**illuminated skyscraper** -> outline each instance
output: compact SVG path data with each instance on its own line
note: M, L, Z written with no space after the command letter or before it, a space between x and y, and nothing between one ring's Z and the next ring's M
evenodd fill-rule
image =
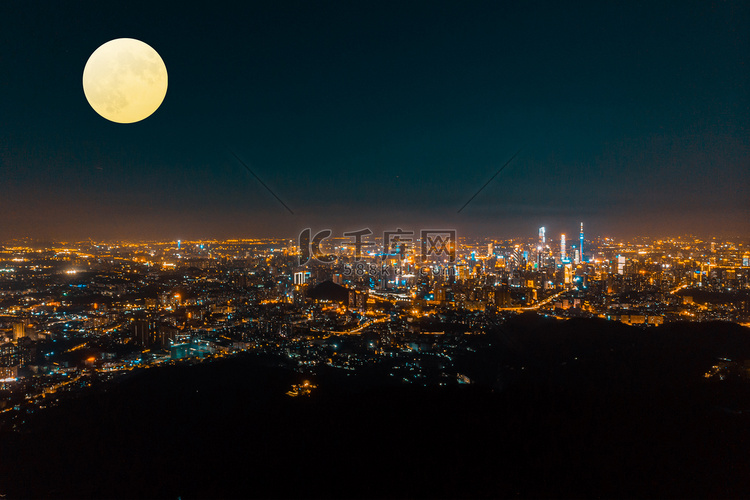
M561 234L560 246L560 250L561 260L566 260L567 256L566 255L566 238L565 234Z
M542 264L543 250L543 248L541 244L537 246L537 260L536 269L541 268Z
M539 227L539 241L537 247L537 259L536 268L538 269L542 267L543 263L543 254L545 249L546 243L545 227Z
M580 244L579 248L580 256L580 261L584 263L584 237L583 222L581 222L580 229Z
M13 331L12 329L13 340L17 340L26 336L25 327L25 326L24 322L15 322L17 323L13 323Z
M573 280L573 273L572 264L568 263L566 264L565 264L563 268L564 278L564 284L571 284Z

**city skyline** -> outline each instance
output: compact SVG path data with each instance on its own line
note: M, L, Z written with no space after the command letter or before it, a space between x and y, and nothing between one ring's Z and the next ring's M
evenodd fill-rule
M346 481L340 497L371 496L375 483L387 498L409 489L428 499L442 496L543 497L578 491L579 483L600 498L626 484L641 497L651 497L655 490L648 474L631 472L663 450L655 461L673 463L675 447L685 447L676 465L686 478L668 484L662 497L683 497L688 490L714 499L717 471L731 471L720 484L739 497L747 497L747 476L730 467L744 459L750 386L750 241L681 238L620 240L590 237L586 223L564 248L543 225L531 237L501 240L461 237L449 230L400 228L381 234L305 230L298 239L238 239L226 241L94 242L0 245L0 473L7 498L70 496L178 497L206 492L206 497L267 496L330 497L331 469ZM322 457L300 468L277 465L317 449ZM492 473L472 466L455 471L456 456L474 457ZM366 438L403 460L395 469L387 453L374 453ZM592 467L578 457L593 457L602 480L591 485ZM519 472L497 476L506 455ZM641 447L611 463L609 450L626 450ZM282 479L301 470L307 475L294 484ZM123 473L123 463L155 474ZM447 480L440 467L448 463L455 473ZM489 439L500 453L485 457ZM725 450L705 461L704 450ZM550 433L530 446L541 428ZM527 486L544 484L544 495ZM566 450L550 458L549 448ZM467 411L466 398L479 406ZM654 446L653 435L667 435ZM497 431L517 437L509 442ZM230 463L205 457L227 457Z
M376 232L392 227L444 227L468 236L532 234L535 226L572 236L583 219L593 236L748 235L750 207L745 189L750 183L748 32L750 7L741 2L642 5L468 4L446 2L364 5L255 2L239 7L219 3L199 8L150 3L146 20L137 5L124 13L104 5L78 4L76 9L53 4L2 6L2 41L7 50L0 67L3 86L0 163L5 189L0 240L24 237L46 240L265 237L294 238L306 227L344 231L367 227ZM86 60L103 42L129 36L148 43L161 55L169 73L169 88L162 106L145 121L123 125L105 121L87 104L80 80ZM500 174L479 190L521 148L520 152Z
M0 498L750 498L750 56L750 2L743 0L649 2L441 0L307 0L0 2L0 471Z
M415 230L416 234L425 229L420 226L412 225L375 226L367 227L354 225L340 227L328 225L303 229L292 235L273 236L234 235L226 237L207 236L170 238L157 236L140 238L106 237L99 238L85 237L80 238L70 237L66 238L22 237L8 238L0 241L0 245L8 248L27 245L43 247L54 244L72 244L125 245L155 243L214 243L262 241L277 241L298 245L300 234L308 230L319 232L331 231L331 235L323 242L324 246L328 245L329 241L347 239L355 241L353 236L343 236L348 232L363 231L370 230L371 234L364 236L364 240L381 244L384 233L397 230ZM688 233L640 234L636 233L624 235L613 233L591 234L587 228L585 240L589 242L607 240L628 244L637 241L701 241L730 242L745 244L748 240L748 236L736 233L717 232L704 234ZM521 244L532 244L539 239L536 233L539 229L528 225L526 232L501 234L466 234L456 231L457 240L483 241L488 243L515 241ZM573 250L580 248L580 238L570 239L570 234L577 231L565 231L567 227L553 232L547 226L546 239L547 247L560 248L562 243L567 249L568 255ZM454 230L446 227L439 230Z

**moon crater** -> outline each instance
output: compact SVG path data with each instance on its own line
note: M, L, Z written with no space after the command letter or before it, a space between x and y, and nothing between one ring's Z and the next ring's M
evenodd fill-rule
M147 44L136 39L122 38L109 41L94 51L87 62L83 74L83 89L88 102L97 113L108 120L118 123L133 123L145 119L157 110L165 98L167 89L167 72L165 64L157 52Z

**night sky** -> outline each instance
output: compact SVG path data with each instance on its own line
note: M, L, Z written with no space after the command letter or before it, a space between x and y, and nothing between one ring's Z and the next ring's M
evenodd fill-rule
M278 237L295 238L301 229L358 230L455 228L460 235L531 236L544 224L550 236L575 235L582 220L589 235L749 235L750 223L750 2L548 2L339 1L335 2L272 0L232 5L215 2L2 2L0 9L0 238L72 239ZM159 52L167 67L170 84L162 106L142 123L116 124L103 119L89 106L82 89L82 71L91 53L106 41L122 37L141 39ZM458 209L520 148L518 156L459 214ZM236 152L294 213L290 214L231 154Z

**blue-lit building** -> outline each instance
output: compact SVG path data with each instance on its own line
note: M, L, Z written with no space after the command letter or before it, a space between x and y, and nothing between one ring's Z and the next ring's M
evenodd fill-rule
M580 261L583 262L585 261L584 256L584 237L583 222L581 222L580 227L580 243L579 247Z

